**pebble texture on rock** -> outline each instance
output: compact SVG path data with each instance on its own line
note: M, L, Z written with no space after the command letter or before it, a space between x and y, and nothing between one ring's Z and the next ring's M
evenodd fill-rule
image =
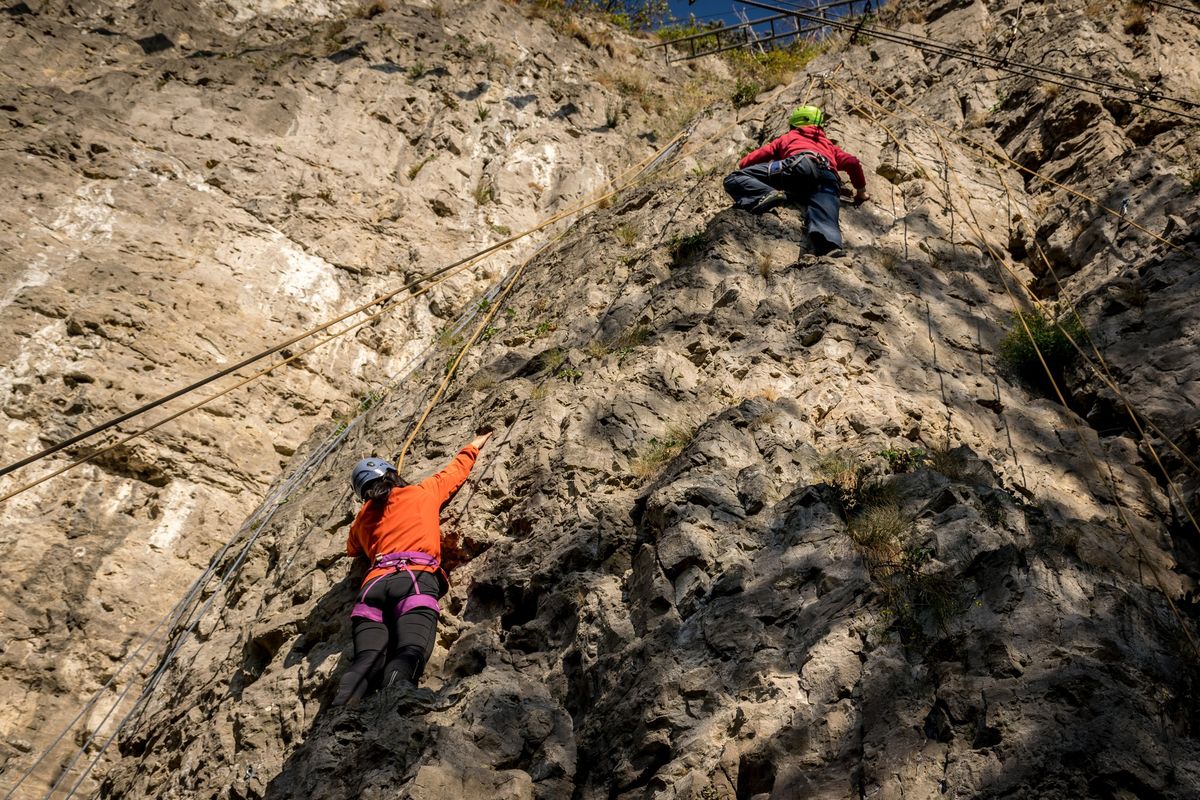
M1193 798L1200 791L1194 595L1197 475L1187 471L1200 431L1196 401L1197 197L1186 181L1200 147L1198 126L884 44L841 41L781 91L735 117L728 107L704 116L679 161L585 218L535 260L422 429L405 470L417 477L438 468L483 424L497 428L468 484L448 508L445 526L460 556L422 690L374 694L353 710L326 707L350 653L348 613L363 567L338 558L353 511L344 476L361 455L395 453L444 372L447 349L378 403L279 509L118 744L120 756L99 783L100 798L670 798L676 800L828 798ZM893 7L885 20L924 35L1003 53L1031 62L1060 50L1074 70L1113 78L1117 63L1172 95L1196 94L1195 22L1157 8L1139 33L1089 3L950 2ZM830 135L865 161L875 201L842 214L847 253L819 259L805 253L801 211L789 207L758 217L730 210L719 177L793 105L814 98L835 113ZM997 353L1011 324L1016 280L1048 299L1076 305L1127 399L1161 430L1143 441L1107 386L1079 364L1065 376L1070 409L1010 375ZM1027 176L896 105L896 99L977 142L1002 145L1016 162L1112 205L1128 195L1131 217L1185 252L1159 242L1044 180Z

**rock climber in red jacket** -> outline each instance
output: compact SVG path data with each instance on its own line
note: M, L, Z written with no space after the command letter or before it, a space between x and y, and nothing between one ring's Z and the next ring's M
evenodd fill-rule
M407 485L390 462L376 458L362 459L352 469L351 480L355 493L364 502L351 526L347 542L349 556L364 556L373 564L365 577L352 615L354 654L352 664L340 682L332 706L357 703L367 691L372 676L381 669L384 687L404 683L415 687L432 652L439 611L438 599L448 590L448 579L441 567L440 510L462 486L490 432L467 443L447 467L416 485Z
M814 253L819 256L842 247L842 239L839 224L840 183L837 171L846 171L856 191L853 202L857 205L869 199L864 172L858 159L829 140L821 126L825 117L819 107L802 106L793 110L789 118L790 130L782 136L753 151L741 159L738 170L725 178L724 188L734 201L735 207L759 214L792 200L805 204L809 239Z

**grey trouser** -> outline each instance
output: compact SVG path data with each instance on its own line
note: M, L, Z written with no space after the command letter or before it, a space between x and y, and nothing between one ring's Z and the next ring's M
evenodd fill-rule
M815 253L819 255L841 247L843 243L839 226L840 198L840 183L835 172L821 166L813 159L793 157L782 162L767 162L740 169L724 178L724 188L733 200L735 207L747 210L765 195L774 190L786 191L791 201L806 204L807 233Z

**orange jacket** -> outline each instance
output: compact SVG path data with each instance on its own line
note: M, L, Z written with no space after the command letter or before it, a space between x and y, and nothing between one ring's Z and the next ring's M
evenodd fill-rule
M478 455L478 449L469 445L464 447L447 467L416 485L394 488L386 499L368 501L362 505L350 529L346 552L353 557L365 555L373 564L377 556L395 552L420 551L441 559L440 511L465 481ZM363 585L377 577L393 571L387 568L371 569L364 578ZM435 571L432 566L410 565L413 571Z

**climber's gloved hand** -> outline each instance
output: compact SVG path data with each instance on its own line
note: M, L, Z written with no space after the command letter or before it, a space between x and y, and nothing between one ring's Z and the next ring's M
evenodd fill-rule
M860 206L866 201L870 200L870 195L863 189L855 192L853 199L853 202L856 207Z

